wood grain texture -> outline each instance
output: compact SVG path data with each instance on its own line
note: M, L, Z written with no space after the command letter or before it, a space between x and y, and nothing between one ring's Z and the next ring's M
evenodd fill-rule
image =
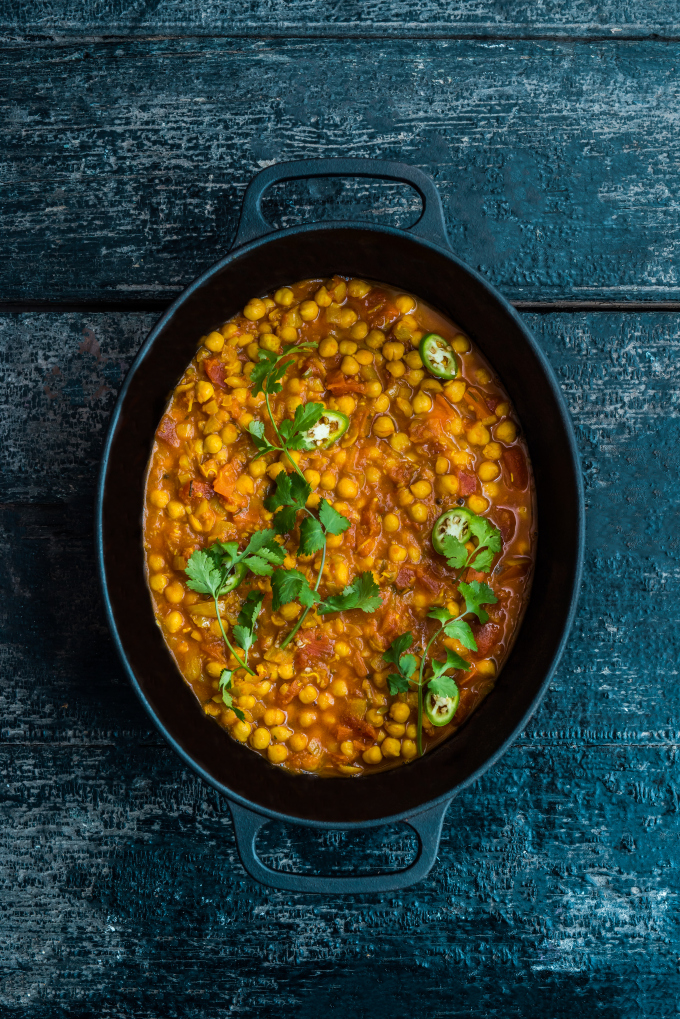
M98 456L113 398L153 315L21 315L0 317L5 388L0 416L3 423L0 581L1 731L0 766L0 1009L4 1019L216 1019L230 1013L246 1017L364 1016L373 1010L405 1019L416 1016L566 1019L585 1010L598 1019L670 1017L680 988L678 750L680 743L677 480L680 417L680 314L526 315L558 375L576 422L588 498L588 544L582 600L569 647L542 707L503 760L453 802L448 814L438 861L427 881L400 895L312 898L256 886L240 868L227 805L188 771L150 728L116 661L96 591L92 539L92 498ZM411 837L400 826L356 836L269 825L258 845L270 865L326 873L400 868L415 851Z
M341 35L349 33L382 38L387 35L406 37L448 34L483 36L542 37L560 35L614 38L618 35L662 38L680 35L680 10L676 0L639 4L624 0L606 0L596 5L581 0L511 3L506 0L461 0L453 5L446 0L422 0L417 5L403 0L347 0L341 4L310 0L253 0L246 4L230 0L52 0L36 0L28 5L14 0L1 0L0 5L0 32L15 36L120 35L233 34L295 36Z
M679 153L677 68L680 43L516 41L203 39L6 46L0 81L5 128L0 139L0 171L5 196L0 215L0 301L168 299L228 249L235 230L240 197L256 170L274 161L314 156L353 155L404 159L432 174L441 193L454 249L514 300L612 299L670 300L679 298L677 205ZM290 223L359 207L368 218L388 223L392 204L399 222L418 211L409 196L389 188L379 195L356 183L345 188L282 189L270 202L272 221Z

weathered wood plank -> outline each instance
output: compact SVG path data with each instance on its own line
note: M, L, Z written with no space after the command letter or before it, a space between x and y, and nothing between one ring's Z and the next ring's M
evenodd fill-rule
M621 743L674 745L680 741L680 690L676 682L679 653L678 596L680 586L677 477L680 424L679 368L680 318L677 314L583 314L527 316L559 376L576 423L584 467L588 504L588 559L580 612L568 651L545 703L526 732L528 741L586 744ZM4 374L8 380L0 413L4 436L0 490L0 581L4 595L0 602L0 651L5 661L0 707L3 739L13 742L102 743L155 738L128 687L108 639L97 588L92 543L92 499L105 422L127 366L154 317L147 315L23 315L0 317Z
M680 228L674 196L678 192L677 69L680 44L457 41L206 39L6 47L0 81L6 125L0 144L4 200L0 215L0 300L168 299L230 246L244 187L260 167L286 158L343 155L401 158L434 175L443 199L451 238L457 252L514 299L677 299L680 294L677 263ZM373 208L370 188L355 183L337 195L327 188L283 188L270 205L273 221L310 220L314 210L346 212L356 201L369 217L388 222L388 206L396 203L398 218L416 214L411 200L389 188Z
M400 895L316 898L264 889L246 877L238 861L227 807L163 749L13 749L0 757L4 806L0 828L2 875L0 1002L8 1019L105 1016L141 1019L216 1017L231 1011L246 1017L332 1015L341 1003L343 1015L364 1017L367 998L376 997L383 1013L401 1016L567 1016L584 1007L596 1016L668 1016L668 996L677 985L678 909L678 813L673 750L614 747L588 748L575 757L572 747L513 748L501 763L451 805L436 866L424 883ZM354 842L351 836L320 836L271 828L262 851L274 865L326 867L339 859L358 869L402 859L404 848L397 831Z
M106 35L178 34L183 33L206 35L241 33L251 35L330 35L357 34L381 37L392 34L408 37L453 33L480 36L546 36L558 34L578 37L647 36L663 37L680 35L680 14L674 0L642 5L625 0L608 0L595 6L582 0L508 4L500 0L462 0L454 5L444 0L421 0L417 5L400 0L351 0L335 6L316 0L296 0L295 4L283 4L274 0L254 0L246 5L232 0L106 0L56 0L50 3L21 4L14 0L2 0L0 7L0 32L15 36Z

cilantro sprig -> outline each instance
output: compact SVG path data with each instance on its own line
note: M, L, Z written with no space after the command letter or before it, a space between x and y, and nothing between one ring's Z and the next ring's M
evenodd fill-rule
M478 544L469 554L465 544L453 535L449 534L443 536L441 540L442 552L446 556L448 565L455 569L463 569L470 566L478 572L488 572L495 556L502 549L502 540L500 530L484 517L470 514L467 523L470 534L477 539Z
M454 698L458 696L458 688L454 678L446 673L459 670L468 671L471 667L470 662L448 647L445 660L433 659L430 665L431 674L425 679L425 668L431 646L442 634L457 641L470 651L477 651L477 646L470 625L462 616L475 615L482 625L490 618L482 606L497 603L497 598L488 585L475 581L470 584L460 582L458 589L465 601L465 611L455 617L444 607L433 607L427 617L437 620L440 625L427 642L419 666L417 657L408 651L413 643L413 635L409 632L399 635L383 655L385 662L396 665L397 671L388 675L387 680L390 693L394 695L416 689L418 694L417 741L419 756L423 754L422 733L423 701L425 689L438 697Z

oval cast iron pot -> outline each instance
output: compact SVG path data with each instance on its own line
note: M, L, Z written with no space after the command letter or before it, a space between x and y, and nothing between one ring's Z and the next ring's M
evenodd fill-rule
M155 325L132 366L115 407L103 455L97 501L98 560L107 614L114 640L135 691L157 728L188 765L229 799L242 865L257 881L286 890L336 893L386 891L408 886L426 876L436 857L444 815L453 797L497 760L527 723L542 698L562 653L576 606L582 558L584 519L582 486L573 431L560 389L543 353L515 311L483 278L456 258L449 245L439 195L432 181L417 169L401 163L351 158L281 163L259 173L246 190L237 237L230 253L187 288ZM145 579L142 530L145 473L154 434L170 392L195 353L197 339L230 318L250 298L302 278L328 276L336 273L381 281L419 296L459 324L476 342L499 375L517 411L532 457L537 494L539 541L531 598L518 636L494 690L457 734L412 764L356 780L296 776L247 751L207 716L176 668L157 625ZM321 877L286 873L264 866L254 849L257 832L270 819L322 828L356 828L405 820L417 833L420 847L416 861L404 871L380 875ZM279 181L331 176L355 176L399 181L413 186L423 202L422 218L408 230L350 222L316 223L275 231L265 222L259 206L266 188Z

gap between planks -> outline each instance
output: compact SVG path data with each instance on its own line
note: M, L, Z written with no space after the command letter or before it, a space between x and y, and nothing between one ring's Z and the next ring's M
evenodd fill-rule
M0 314L47 313L83 313L87 314L111 312L127 313L164 312L171 306L171 301L159 299L132 299L123 301L40 301L0 302ZM583 312L601 312L605 313L620 312L634 313L647 312L680 313L680 301L509 301L517 311L540 314ZM184 291L178 290L177 297Z
M24 47L38 46L70 47L88 45L119 45L125 43L155 43L242 39L254 41L303 40L344 41L363 41L392 39L440 41L518 42L550 42L562 44L584 44L648 42L667 44L680 42L680 33L676 30L666 33L662 30L629 29L625 32L612 28L583 33L555 31L548 27L530 32L499 32L481 27L476 31L457 32L453 27L447 31L439 25L431 27L425 24L377 24L360 28L352 24L318 22L304 29L299 26L269 26L265 29L256 24L237 27L228 32L197 31L158 34L124 33L71 35L55 33L29 33L21 35L0 30L0 45Z

